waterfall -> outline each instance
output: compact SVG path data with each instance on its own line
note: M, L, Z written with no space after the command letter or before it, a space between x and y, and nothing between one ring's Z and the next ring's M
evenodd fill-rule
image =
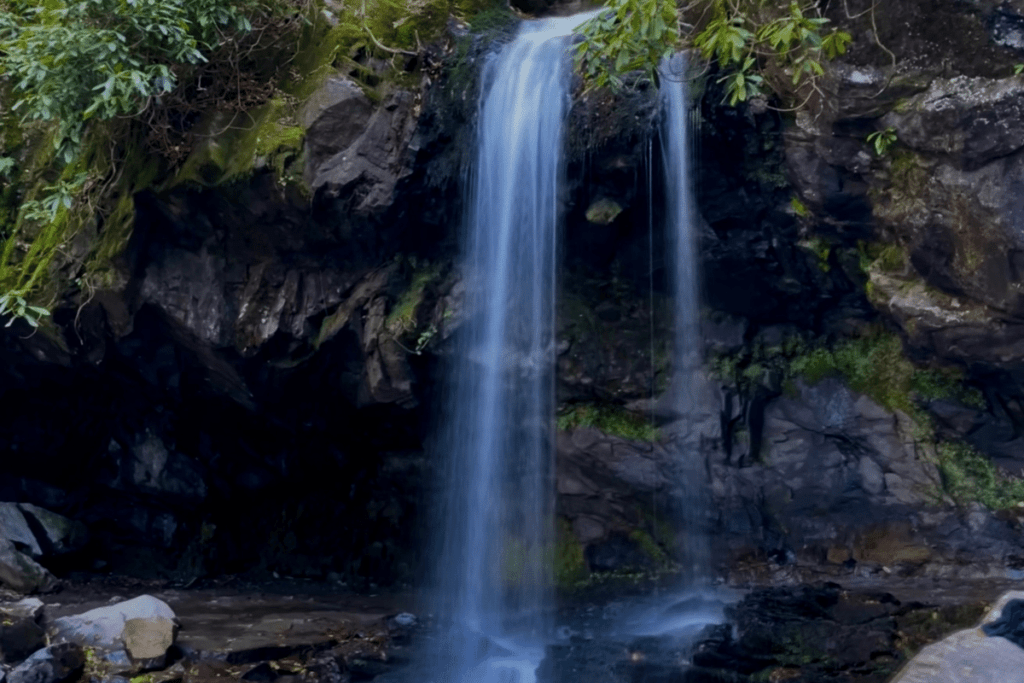
M437 681L528 683L540 659L551 605L551 557L553 530L554 303L559 191L563 174L562 129L569 102L569 37L573 28L593 14L572 17L524 22L516 38L485 66L477 138L478 149L470 191L463 268L466 279L466 317L454 363L452 393L447 402L442 443L448 466L437 614L447 634L438 652Z
M676 452L683 503L679 548L684 579L691 587L706 584L710 577L710 556L705 528L708 480L698 436L692 433L691 426L708 408L703 396L702 341L700 330L700 291L698 267L697 220L690 170L694 162L690 134L690 97L687 79L689 70L685 55L679 54L663 61L661 68L662 152L666 190L666 236L669 247L668 271L673 307L674 329L673 374L670 384L671 408L679 420L671 441Z

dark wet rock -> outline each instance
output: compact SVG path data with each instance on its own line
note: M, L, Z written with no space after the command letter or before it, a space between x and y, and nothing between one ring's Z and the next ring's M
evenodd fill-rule
M268 662L263 662L251 668L241 676L241 680L246 681L251 681L255 683L271 683L279 677L279 672L272 668Z
M358 86L350 80L336 76L328 79L306 102L301 113L301 122L306 131L305 143L306 181L311 183L322 163L339 152L347 148L362 134L374 108Z
M644 445L584 428L558 435L557 484L559 513L567 519L591 571L612 571L629 567L651 570L668 557L683 559L689 542L676 521L671 535L650 519L652 498L664 519L681 520L708 535L715 560L738 580L750 580L762 570L793 578L821 570L837 577L850 574L895 571L935 576L1014 577L1019 545L1016 515L994 515L979 506L962 509L932 506L941 484L933 445L916 440L916 424L906 415L884 409L868 397L849 390L838 378L827 378L812 386L796 380L789 395L774 397L765 403L759 439L746 456L728 452L724 440L735 437L721 427L738 419L727 394L710 391L703 401L705 416L662 426L664 442ZM700 452L705 460L699 469L685 472L679 452ZM711 475L706 485L688 489L685 483L702 482L704 466Z
M1011 641L1020 647L1024 649L1024 598L1015 598L1005 603L1001 611L998 619L984 624L983 629L987 636L999 636Z
M21 661L45 646L45 634L40 624L42 613L42 602L35 598L27 598L13 603L0 603L0 663L13 664Z
M21 509L14 503L0 503L0 540L9 541L16 548L24 552L34 559L42 557L42 550Z
M28 555L16 549L12 542L4 538L0 538L0 584L20 593L48 592L56 588L58 583L55 577L46 569L37 563Z
M350 671L343 671L337 659L329 654L311 658L305 665L305 670L308 676L314 681L318 683L347 683L351 680Z
M734 353L740 350L745 342L745 336L749 325L747 319L722 314L714 316L703 324L701 330L705 345L705 354L709 355Z
M321 163L315 171L311 185L314 191L328 197L341 200L356 216L376 213L392 205L396 186L400 179L411 172L407 165L410 161L409 148L416 122L413 110L415 96L412 92L399 91L389 95L368 120L360 136L348 146Z
M47 647L36 652L12 670L8 676L8 683L60 683L79 673L85 664L85 656L80 646L70 643L64 643Z
M134 489L191 504L200 503L207 495L207 486L200 468L196 462L186 456L170 450L159 435L148 430L135 436L124 448L128 453L121 454L122 444L112 440L111 447L114 457L121 461L121 474L111 482L113 487Z
M387 674L392 668L388 662L382 659L374 657L355 656L346 659L346 667L352 681L363 681L372 680L378 677Z
M84 524L67 518L61 515L31 503L21 503L17 506L22 511L30 525L37 529L36 537L40 544L45 556L55 556L79 550L88 542L88 531Z

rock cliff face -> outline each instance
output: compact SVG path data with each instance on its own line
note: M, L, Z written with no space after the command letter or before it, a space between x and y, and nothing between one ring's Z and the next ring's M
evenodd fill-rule
M926 573L1013 576L1024 567L1017 509L995 511L949 492L951 466L938 447L965 439L1008 472L1020 471L1024 396L1018 381L1024 369L1024 81L1012 71L1020 56L1024 6L923 0L878 9L880 47L860 22L850 60L836 65L827 99L800 115L723 106L713 76L699 105L699 192L706 353L717 362L701 381L702 409L683 424L662 424L659 443L632 441L570 416L595 405L641 419L667 384L670 328L665 300L656 97L644 84L615 95L597 92L576 101L570 116L558 372L563 430L558 437L559 506L590 569L658 568L686 543L671 531L689 493L679 481L680 453L694 453L710 484L699 526L713 533L717 558L737 572L819 567L835 572L901 569ZM474 36L453 24L447 45L426 49L418 82L370 99L345 73L331 74L299 110L304 143L294 178L268 162L231 184L171 183L135 196L135 232L120 259L118 283L55 311L56 330L32 336L16 325L2 333L0 500L40 505L87 524L91 541L53 567L151 572L182 579L252 568L317 576L333 572L359 580L410 580L434 496L431 426L444 412L444 368L451 338L461 326L461 284L454 268L480 66L502 32ZM814 352L881 328L897 333L918 365L959 370L962 386L940 395L919 391L887 403L841 371L814 377L783 371ZM866 136L885 130L892 146L879 156ZM952 24L960 27L956 43L940 40Z

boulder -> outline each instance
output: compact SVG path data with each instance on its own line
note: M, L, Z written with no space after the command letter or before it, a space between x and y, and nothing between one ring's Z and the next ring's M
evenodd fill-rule
M961 630L938 642L924 648L901 670L891 683L960 683L965 680L974 683L1006 683L1024 680L1024 649L1014 641L1007 639L1003 634L1018 638L1024 627L1024 591L1011 591L1001 597L976 628Z
M24 552L36 560L44 553L40 545L18 505L14 503L0 503L0 540L7 540L13 543L14 547Z
M177 628L176 623L170 619L162 617L134 618L126 620L122 636L125 648L131 660L145 669L162 667L166 662L166 655L174 640Z
M8 683L58 683L69 679L80 671L85 663L85 656L80 646L70 643L63 643L40 649L12 670L8 676Z
M316 193L322 193L343 203L347 212L352 212L358 217L378 214L393 206L395 189L400 179L412 173L408 165L411 160L409 144L415 130L414 95L407 91L398 91L389 95L368 120L360 136L349 145L324 161L312 174L311 186Z
M57 584L56 578L46 569L37 563L28 555L18 550L10 540L0 538L0 584L20 593L46 592L54 589Z
M306 178L309 183L323 162L352 144L362 133L373 112L373 105L357 84L343 77L336 76L328 79L305 103L300 115L302 125L306 130L305 145Z
M51 642L69 642L115 653L127 652L137 669L162 665L167 650L173 642L176 629L175 614L167 604L153 596L143 595L134 599L94 609L84 613L55 619L47 631Z
M27 519L34 523L39 532L38 539L46 555L59 555L78 550L88 541L88 532L85 525L39 506L27 503L17 505Z

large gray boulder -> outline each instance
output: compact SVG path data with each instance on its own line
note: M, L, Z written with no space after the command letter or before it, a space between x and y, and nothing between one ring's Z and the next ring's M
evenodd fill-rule
M987 634L985 626L1000 622L1004 611L1014 600L1024 600L1024 591L1012 591L1003 595L976 628L959 631L936 643L926 647L909 662L894 679L892 683L962 683L966 681L973 683L1024 683L1024 649L1002 636ZM1017 624L1018 628L1023 628L1024 624ZM1018 620L1024 615L1017 613Z
M117 667L118 671L158 668L165 663L167 651L173 643L177 628L177 624L174 612L166 603L152 596L142 595L134 599L94 609L81 614L55 619L47 632L52 643L69 642L101 651L104 661Z

